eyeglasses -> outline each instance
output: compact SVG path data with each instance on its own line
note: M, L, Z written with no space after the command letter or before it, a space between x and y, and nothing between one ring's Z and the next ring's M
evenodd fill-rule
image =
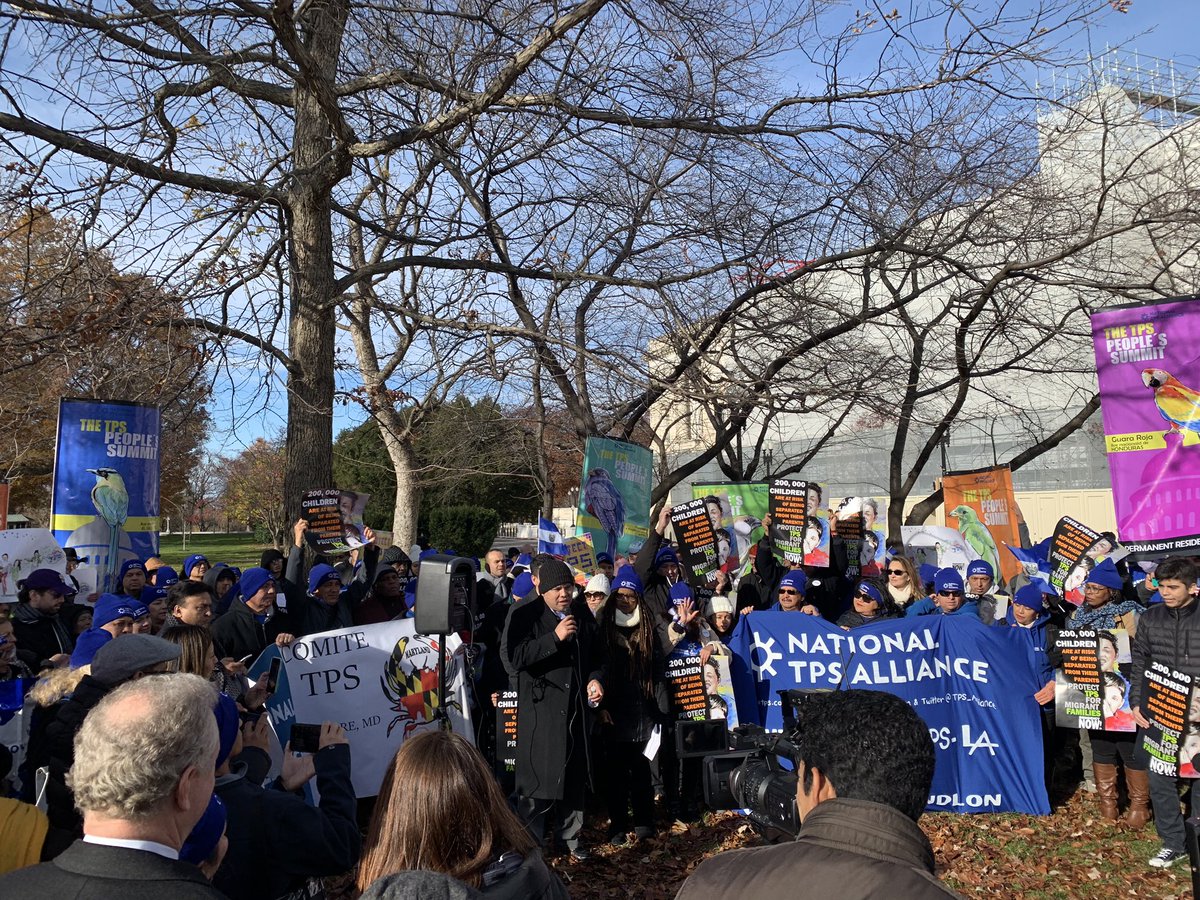
M801 593L795 589L785 588L780 588L779 591L780 594L797 595Z
M865 593L859 593L856 598L865 602L878 602L875 598Z
M588 592L584 595L589 598L602 598L607 595L603 592Z
M888 575L904 575L908 573L903 569L898 569L894 570L890 569L887 572Z
M963 596L963 592L959 591L939 591L937 595L946 597Z
M1091 583L1084 584L1084 593L1108 593L1110 589L1107 587L1102 585Z

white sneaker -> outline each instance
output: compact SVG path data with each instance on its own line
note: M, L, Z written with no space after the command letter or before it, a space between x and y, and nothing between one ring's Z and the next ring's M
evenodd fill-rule
M1168 868L1181 861L1187 860L1188 856L1186 852L1175 851L1165 847L1163 847L1156 855L1149 860L1149 865L1158 868Z

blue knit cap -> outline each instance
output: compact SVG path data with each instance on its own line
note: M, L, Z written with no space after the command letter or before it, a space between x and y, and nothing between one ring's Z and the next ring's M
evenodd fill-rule
M235 745L240 726L240 715L235 701L225 693L218 693L214 707L214 713L217 725L219 738L219 744L215 767L219 769L229 757Z
M275 582L274 578L268 569L260 567L253 567L245 570L240 580L240 595L247 600L255 596L269 582Z
M673 548L669 547L662 547L657 553L654 564L655 568L665 564L678 564L679 560L677 555Z
M77 669L91 664L96 653L108 642L113 640L113 636L107 631L97 626L84 631L77 639L76 644L70 658L70 668Z
M131 597L106 593L101 595L98 599L93 610L93 628L99 629L103 626L123 617L136 618L135 611L135 602Z
M1042 590L1037 583L1031 583L1025 585L1014 593L1012 600L1013 603L1040 612L1044 606L1044 600Z
M614 573L612 588L614 590L624 589L632 591L640 595L644 593L644 588L641 580L632 566L626 564Z
M169 587L179 582L180 578L176 570L168 566L162 566L157 569L154 574L154 582L156 586L165 587Z
M341 583L341 578L337 571L331 566L327 564L318 564L311 569L309 576L308 587L309 593L314 593L325 583L331 580L335 580Z
M694 600L694 595L690 586L685 581L680 581L672 585L669 593L671 601L676 604L686 600Z
M179 860L197 866L211 858L226 830L227 816L225 806L217 795L213 794L203 815L193 828L180 849Z
M535 589L531 575L527 572L522 572L514 579L512 587L512 595L514 598L523 599L528 596Z
M936 572L934 579L934 588L937 593L952 591L964 592L964 587L963 580L957 570L952 567L944 567Z
M1102 586L1119 591L1122 587L1122 579L1111 559L1106 559L1093 568L1086 580L1086 584L1093 584Z
M185 558L182 571L185 578L190 577L192 568L199 562L209 563L207 559L203 554L192 554Z
M132 570L140 570L145 576L145 568L143 562L137 559L127 559L120 567L117 579L117 587L123 586L124 577Z
M796 590L803 596L806 592L808 580L806 575L801 569L794 569L787 572L782 578L779 585L780 588L790 587Z
M969 562L967 568L967 577L978 575L985 575L993 579L995 576L993 566L984 559L977 559Z

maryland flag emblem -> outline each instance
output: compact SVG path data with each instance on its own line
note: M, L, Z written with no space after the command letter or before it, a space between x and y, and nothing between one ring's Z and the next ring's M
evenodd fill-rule
M381 687L396 715L387 728L388 737L397 725L403 723L403 734L405 738L416 728L432 722L439 705L437 668L438 664L439 638L415 634L399 638L386 665L381 681ZM461 711L451 689L457 673L458 659L451 654L446 661L447 706Z

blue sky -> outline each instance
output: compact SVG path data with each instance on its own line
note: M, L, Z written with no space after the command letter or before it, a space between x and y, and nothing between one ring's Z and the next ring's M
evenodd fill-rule
M1134 0L1127 14L1110 13L1068 42L1082 64L1088 55L1101 55L1107 47L1121 47L1128 56L1136 51L1139 60L1150 69L1154 66L1153 58L1172 59L1185 70L1200 67L1200 0ZM285 425L286 397L281 379L267 378L272 384L269 404L262 399L261 389L265 374L254 359L243 357L244 361L234 372L234 379L223 372L216 377L212 402L213 427L207 446L211 453L234 455L259 436L278 434ZM362 421L361 412L350 406L340 405L335 410L334 433ZM1035 5L1017 0L1009 4L1010 8ZM343 361L353 363L352 356Z

